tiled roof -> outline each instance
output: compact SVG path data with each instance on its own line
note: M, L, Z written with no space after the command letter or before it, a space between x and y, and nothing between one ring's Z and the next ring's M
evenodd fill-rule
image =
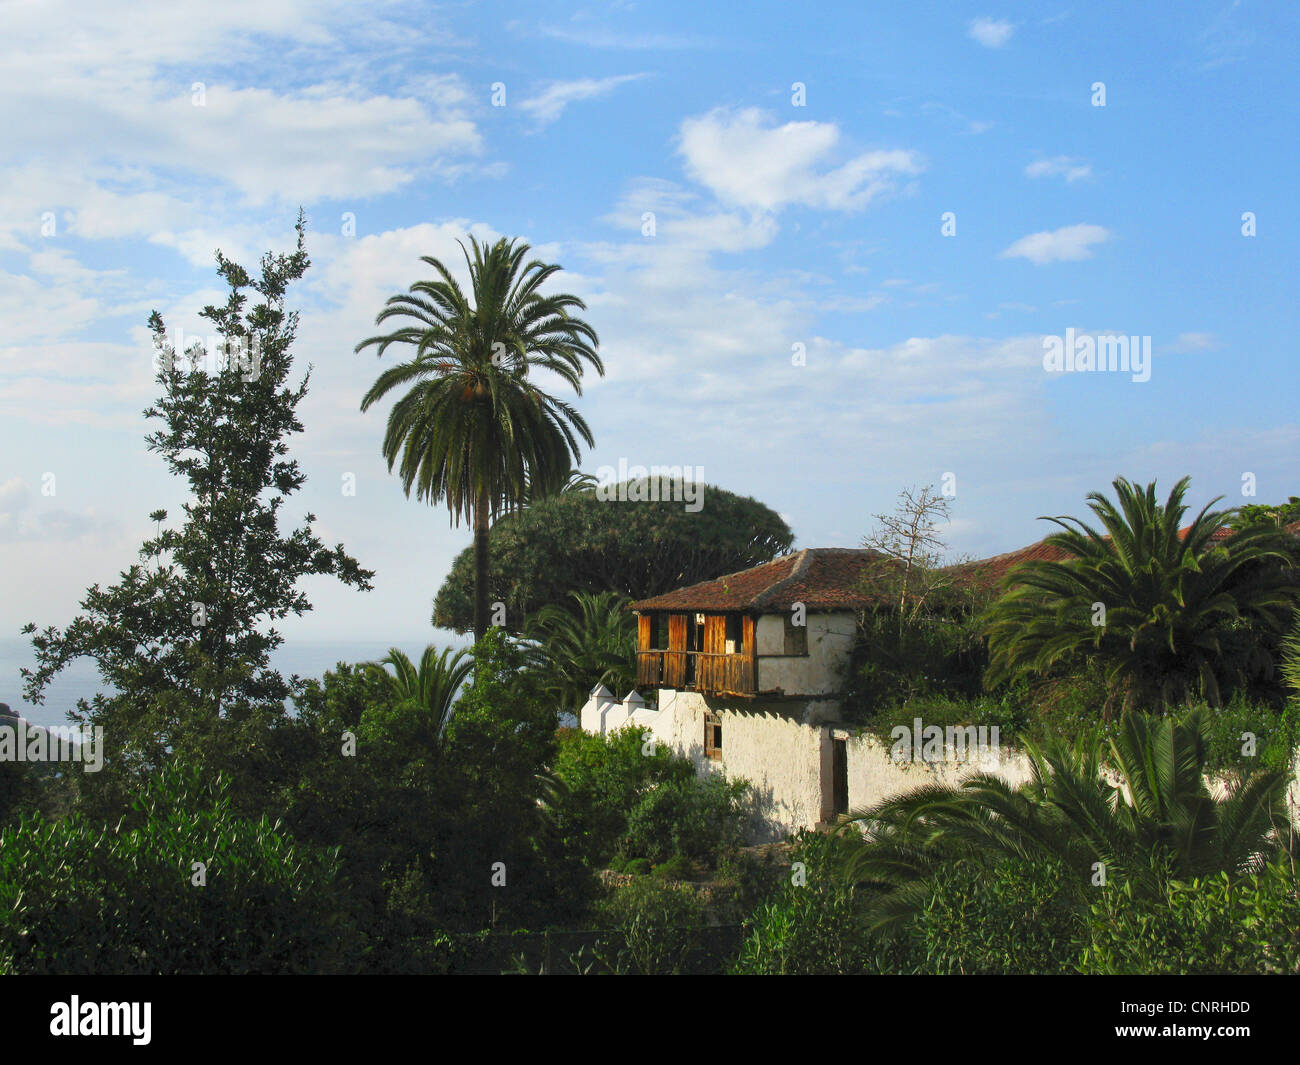
M872 597L858 589L868 565L880 555L868 549L824 548L802 550L746 570L633 603L629 608L639 612L658 611L781 611L800 601L811 611L853 610L870 604ZM1062 549L1041 541L1013 551L953 567L972 586L996 587L1014 567L1029 560L1060 561L1068 556ZM1233 533L1226 526L1214 532L1210 542L1220 543ZM1300 521L1285 526L1285 532L1300 536Z
M856 590L865 567L877 554L866 549L823 548L801 550L750 569L630 604L635 611L699 611L783 610L800 601L810 610L851 610L867 604L868 598Z
M951 567L972 585L991 587L1000 583L1013 568L1026 561L1060 561L1068 557L1066 551L1042 541L1022 548L986 559ZM1232 536L1234 530L1227 526L1221 526L1212 533L1209 542L1214 545L1220 544ZM1284 531L1292 535L1300 535L1300 520L1284 526ZM1191 526L1180 529L1180 537L1186 536Z

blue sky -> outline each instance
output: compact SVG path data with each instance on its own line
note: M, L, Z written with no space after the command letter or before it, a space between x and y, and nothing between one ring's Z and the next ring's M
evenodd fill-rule
M327 542L341 541L378 576L371 594L311 584L317 612L285 628L291 638L422 640L427 636L430 599L468 535L439 510L405 500L378 455L383 413L360 414L358 400L380 365L353 351L385 299L422 275L420 255L455 258L463 234L520 236L564 269L562 286L586 298L608 370L578 401L597 438L584 468L627 463L703 466L706 481L763 500L788 518L802 546L856 545L902 489L956 476L949 541L955 554L985 557L1044 536L1038 514L1082 513L1085 494L1122 475L1167 486L1189 473L1196 507L1218 494L1236 506L1248 472L1266 503L1299 493L1294 380L1298 9L1286 4L744 4L369 4L232 0L226 3L133 3L128 17L91 3L4 4L0 14L0 537L0 632L69 620L84 589L128 566L157 506L178 512L184 494L142 446L154 383L145 319L157 307L173 330L204 334L196 310L217 296L213 248L251 265L264 249L286 247L298 205L308 212L313 269L291 300L302 312L297 358L316 367L297 450L310 479L290 517L312 509ZM1043 339L1069 330L1151 337L1151 376L1045 373ZM339 490L344 474L356 475L356 497Z

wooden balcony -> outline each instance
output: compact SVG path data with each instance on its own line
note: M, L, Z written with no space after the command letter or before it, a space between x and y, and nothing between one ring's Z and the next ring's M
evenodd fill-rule
M755 695L757 691L754 662L747 653L735 654L653 650L642 650L637 653L637 687L657 687L696 691L708 694Z

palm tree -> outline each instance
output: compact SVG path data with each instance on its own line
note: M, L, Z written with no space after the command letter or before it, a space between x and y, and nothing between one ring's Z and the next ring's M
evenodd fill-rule
M496 517L563 486L579 458L579 438L589 446L594 442L588 424L574 408L538 387L529 376L538 369L554 373L580 394L584 362L603 375L596 332L570 311L586 309L582 300L570 294L541 295L539 288L561 267L526 258L530 245L502 239L489 247L471 236L472 256L462 243L471 282L468 296L441 261L423 256L437 279L414 283L407 294L391 296L375 321L404 320L394 332L362 340L356 351L375 345L379 357L393 344L413 347L412 358L383 371L361 401L363 412L396 389L407 389L390 411L382 447L390 472L397 463L405 492L429 503L446 502L454 524L472 519L475 539L475 637L480 640L488 628L489 527Z
M444 648L440 653L431 645L424 650L418 669L407 655L395 647L379 663L370 663L371 671L385 679L394 703L414 704L419 715L419 739L430 749L436 751L452 714L454 704L463 684L473 667L473 659L468 650ZM392 674L385 669L385 665L393 667Z
M619 592L608 591L597 594L571 593L577 607L576 611L550 603L529 620L526 633L538 646L541 668L546 677L546 686L566 709L577 709L596 685L603 684L618 692L625 692L635 685L636 621L626 607L629 600Z
M1127 714L1108 743L1099 732L1070 742L1056 739L1041 745L1026 743L1032 779L1021 790L990 774L976 774L956 787L933 785L890 799L845 821L841 828L857 845L845 868L851 878L876 882L887 888L871 906L872 924L886 929L924 905L936 874L960 861L988 867L1006 859L1055 862L1070 873L1063 885L1067 897L1083 906L1100 868L1109 879L1122 878L1140 892L1155 893L1166 876L1183 879L1220 872L1256 872L1280 851L1292 854L1297 850L1287 813L1287 773L1262 769L1245 778L1229 778L1217 798L1207 788L1208 717L1200 707L1181 719Z
M1247 526L1216 543L1216 534L1226 527L1234 512L1203 509L1181 533L1188 478L1179 480L1162 507L1157 501L1154 482L1143 490L1120 477L1113 482L1119 505L1094 491L1087 498L1101 530L1072 517L1049 518L1062 529L1043 542L1064 552L1063 561L1029 561L1008 575L1009 590L989 609L985 619L991 663L985 681L991 686L1030 673L1045 674L1057 666L1094 664L1102 670L1109 692L1105 716L1119 703L1126 709L1162 710L1195 693L1217 706L1220 699L1221 638L1237 620L1277 632L1292 613L1298 589L1284 535L1266 526Z

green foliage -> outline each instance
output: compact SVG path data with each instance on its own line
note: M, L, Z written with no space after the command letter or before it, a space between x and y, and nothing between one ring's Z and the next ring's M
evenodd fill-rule
M1238 512L1238 526L1264 525L1276 527L1282 527L1300 520L1300 497L1290 496L1286 503L1270 505L1262 504L1250 504L1242 506Z
M750 790L749 784L742 780L727 781L721 774L713 774L702 779L676 780L662 783L645 793L628 815L626 831L619 843L621 853L646 857L656 863L679 857L713 864L720 854L742 843L746 809L744 801Z
M579 439L590 447L594 441L584 417L570 404L544 391L536 382L553 373L580 395L584 363L603 375L596 332L572 311L586 309L582 299L567 293L544 295L539 290L561 267L526 258L530 245L503 238L489 246L470 236L472 254L462 245L470 280L470 293L463 291L445 264L432 257L422 257L437 279L413 283L408 293L390 297L376 324L396 319L402 324L392 332L362 340L356 351L375 346L379 358L393 345L413 348L410 358L383 371L362 399L363 412L398 390L404 390L391 409L381 449L390 471L397 465L405 493L430 503L445 503L455 524L472 516L475 530L473 625L480 640L488 628L489 527L492 520L563 487L580 456Z
M615 856L628 825L629 814L647 792L666 783L694 781L695 771L691 763L660 744L647 745L641 729L625 728L603 737L576 730L562 730L551 772L565 787L552 805L551 817L562 847L594 866L603 865Z
M445 757L441 760L438 778L434 880L447 928L484 927L504 921L513 926L544 924L576 911L590 896L591 874L581 865L580 856L564 850L562 835L550 817L557 792L545 770L555 759L556 710L526 666L527 650L499 629L492 629L474 646L474 679L457 703L445 737ZM495 863L504 863L508 876L505 887L491 888L489 876ZM460 900L456 912L448 912L447 899Z
M128 818L113 827L98 827L78 812L57 823L32 814L0 833L0 972L76 974L306 973L336 970L347 965L351 934L334 901L335 857L294 840L265 818L254 822L234 816L227 781L205 782L199 773L170 766L151 776ZM206 886L194 886L192 862L206 863Z
M1007 859L990 867L980 864L957 864L938 871L928 898L909 930L918 971L936 974L1007 974L1052 975L1074 972L1085 926L1072 892L1062 889L1067 872L1053 860Z
M161 395L145 416L163 424L145 440L192 496L179 527L161 528L167 512L153 512L160 531L140 547L140 560L107 589L89 588L77 617L63 630L29 625L37 666L23 671L27 699L40 704L49 681L75 658L90 657L115 696L79 702L74 720L105 727L106 765L95 786L130 790L118 773L146 773L175 755L195 764L204 755L239 752L211 769L231 774L240 797L259 793L280 755L266 735L281 723L290 684L269 665L269 654L283 642L275 624L312 609L298 582L308 576L330 576L359 589L369 589L371 575L339 547L326 547L313 531L314 515L287 535L279 530L280 511L306 480L296 460L288 457L288 440L303 429L296 410L306 395L309 374L291 381L297 314L285 311L285 292L309 268L302 218L292 254L264 256L258 278L217 253L218 273L229 289L226 302L201 311L227 346L231 358L209 370L200 347L177 353L168 342L165 324L156 311L148 320L161 362L156 378Z
M942 613L943 597L938 597L930 609L900 624L895 612L881 609L864 612L860 617L846 685L846 712L852 720L863 720L884 707L895 706L916 698L968 698L980 694L987 657L981 632L972 614L963 612Z
M573 593L571 604L544 606L526 627L527 636L539 644L544 689L554 696L558 706L576 713L596 686L602 684L616 693L624 693L636 686L636 617L627 608L628 600L616 591L597 594Z
M494 927L541 926L574 918L594 893L593 878L578 854L567 853L549 817L557 799L544 767L554 758L554 710L535 686L525 664L526 650L495 628L476 646L474 680L460 698L436 750L418 739L423 714L413 700L396 701L390 680L373 668L342 666L308 688L298 706L304 764L297 787L289 799L288 819L297 836L339 848L345 884L368 938L367 971L439 971L441 935ZM492 886L493 866L504 862L505 886ZM355 757L343 754L344 732L355 736Z
M1217 545L1211 537L1228 523L1232 513L1202 510L1180 536L1188 478L1179 481L1163 505L1157 503L1154 482L1143 490L1119 477L1114 483L1118 505L1099 493L1089 493L1089 506L1102 525L1098 530L1073 517L1051 518L1062 529L1044 542L1066 552L1066 561L1030 561L1018 566L1008 579L1011 589L987 612L990 661L986 685L1091 664L1103 669L1109 694L1107 709L1163 710L1198 695L1214 705L1221 701L1221 692L1272 666L1255 642L1245 645L1246 659L1224 660L1224 640L1238 620L1246 620L1256 632L1279 632L1292 615L1299 586L1292 563L1293 547L1287 535L1266 526L1248 526ZM1104 624L1095 623L1097 603L1105 608Z
M1128 883L1106 887L1090 909L1090 940L1082 956L1081 971L1088 974L1300 974L1300 887L1290 863L1274 862L1257 873L1234 877L1225 871L1190 881L1169 880L1158 897L1144 897Z
M686 511L681 501L602 500L595 491L569 492L545 498L494 523L490 535L490 600L506 603L507 627L516 631L546 604L566 605L572 592L616 592L635 601L770 561L793 546L793 534L778 514L758 501L708 485L700 485L706 505L697 512ZM466 632L473 621L474 554L467 548L455 561L434 602L434 625Z
M1023 698L1017 693L1006 693L999 696L984 695L968 698L939 694L916 697L903 704L886 707L869 719L868 727L887 747L891 742L891 732L899 725L913 730L915 718L920 718L925 727L933 725L943 728L955 726L997 727L999 743L1009 745L1016 744L1030 733L1032 722Z
M843 838L806 832L798 835L789 866L785 867L783 888L759 906L750 920L750 931L731 970L738 975L852 974L891 971L898 961L890 946L872 936L860 912L858 889L839 874L846 855L846 842ZM795 883L795 863L803 863L805 882Z
M613 860L621 864L621 871L627 874L637 876L649 874L652 870L652 864L648 858L638 858L624 859L616 855ZM614 868L612 862L610 868Z
M1250 700L1243 693L1236 693L1224 706L1216 707L1197 704L1206 717L1208 746L1206 765L1207 770L1246 773L1262 768L1287 771L1291 765L1294 750L1300 739L1300 707L1292 705L1279 710Z
M558 489L568 478L578 451L576 436L593 443L586 422L576 410L537 387L532 378L542 371L556 374L580 394L584 363L603 375L594 329L571 311L586 309L582 300L570 294L541 295L540 289L561 267L527 259L530 245L502 238L490 246L470 236L470 249L462 248L471 283L470 292L464 292L444 263L429 256L421 258L437 278L412 284L408 293L390 297L375 324L395 319L401 324L392 332L371 337L357 344L357 352L374 347L379 358L392 346L412 348L411 358L382 372L362 401L364 411L397 389L407 388L390 413L382 450L391 470L398 463L405 492L427 502L444 502L458 522L475 512L482 492L493 515L519 506L521 500L543 488Z
M1110 880L1130 879L1137 890L1154 895L1161 883L1152 861L1167 857L1174 874L1183 878L1251 868L1294 841L1286 815L1287 773L1267 769L1229 781L1223 793L1211 795L1204 780L1208 748L1208 726L1203 712L1193 711L1180 720L1127 714L1106 743L1098 732L1072 741L1057 739L1025 744L1033 776L1021 790L990 774L974 774L956 787L930 785L886 800L845 825L854 850L846 875L881 883L889 889L871 904L873 925L885 928L912 917L925 902L938 873L963 863L978 869L1009 859L1055 861L1064 871L1063 886L1079 900L1085 896L1099 862Z
M688 886L639 877L627 885L617 888L595 908L600 924L616 934L602 940L596 952L608 968L616 973L646 975L679 974L687 970L689 961L698 944L697 930L704 922L703 907L696 893Z
M660 879L680 881L695 879L696 869L694 863L683 855L677 854L660 863L654 865L652 871L654 876Z
M677 755L636 728L627 727L603 737L574 730L561 731L552 773L561 786L548 805L549 822L554 826L559 847L596 868L618 857L625 871L634 872L630 859L648 859L647 868L678 857L712 867L742 841L750 785L743 781L728 781L718 773L699 779L690 760Z
M425 648L418 668L400 649L393 648L381 662L371 667L386 683L394 710L391 718L380 723L376 715L385 709L384 702L370 708L373 712L363 724L363 729L372 735L377 731L394 741L435 752L439 749L457 697L473 666L472 654L468 651L445 648L439 653L432 645ZM384 664L392 667L392 674L383 669Z

